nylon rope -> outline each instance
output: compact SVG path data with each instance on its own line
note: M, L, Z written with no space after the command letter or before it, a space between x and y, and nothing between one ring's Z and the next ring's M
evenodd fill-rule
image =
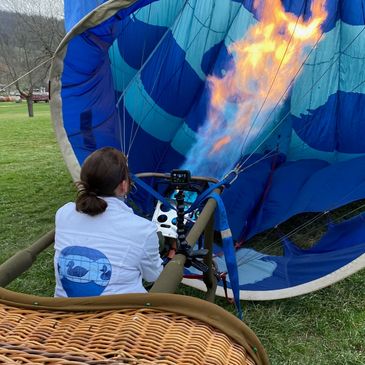
M42 66L47 63L53 60L54 56L52 56L52 57L44 61L29 71L18 78L14 81L13 81L9 84L3 87L0 91L1 92L5 90L16 83L23 78L35 71Z
M224 40L227 36L233 24L239 13L240 9L241 8L237 8L236 13L235 13L230 25L226 30L225 32L221 32L221 33L225 33L223 38ZM168 151L169 146L165 148L165 152L163 153L155 170L156 171L158 170L159 166L162 161L164 157ZM202 26L201 30L204 27L206 27L204 23L200 21L199 22ZM188 5L192 10L194 9L188 0ZM230 13L231 13L233 8L233 7L231 3ZM184 65L182 63L181 65L177 71L175 73ZM198 19L194 13L194 18L198 20ZM189 48L190 48L192 44L192 42L190 46L189 44ZM212 31L211 28L210 31Z
M159 41L152 52L151 53L142 66L129 82L125 89L124 89L122 93L117 101L116 106L119 104L125 93L129 88L136 77L141 73L155 53L164 40L167 36L170 30L170 28L168 28ZM186 0L180 11L177 15L174 21L176 22L178 17L181 16L184 9L188 0Z
M202 26L194 37L193 39L188 46L186 50L186 51L190 49L195 40L202 30L203 28L203 26ZM231 23L230 27L226 30L225 35L225 37L228 33L231 27L239 12L239 8L238 7L236 13L234 16ZM183 65L183 62L176 70L169 80L170 81L175 74L180 70ZM143 122L147 117L153 108L154 107L151 107L149 113L147 113L147 114L139 124L138 127L139 128ZM189 4L189 0L187 0L184 6L186 5L193 9L190 3ZM206 19L202 25L205 25L210 16L210 14ZM133 143L136 136L136 132L135 135L131 145L130 146L129 151L131 148ZM158 98L161 96L164 90L163 88ZM162 155L161 160L163 157Z
M299 74L303 67L304 67L305 63L317 45L322 36L322 34L318 39L314 46L312 48L308 55L303 62L290 82L288 86L277 102L272 110L269 114L265 121L260 128L258 132L258 134L261 132L268 122L276 109L280 104L286 94L293 84L296 78ZM248 158L250 158L258 149L262 144L260 144L249 156ZM274 128L272 131L273 132L279 127L282 121L280 121ZM272 133L266 137L262 143L266 141L271 135ZM238 166L242 166L247 161L245 160ZM242 158L243 156L243 150L244 146L242 146L241 153Z
M224 33L226 37L234 21L237 17L238 13L239 15L240 8L237 8L237 10L233 18L229 28L224 32ZM203 28L202 26L194 38L188 46L186 50L186 51L190 49L196 38L200 33ZM139 125L141 125L143 122L147 117L151 111L152 110L152 106L149 111L145 117ZM163 158L163 157L167 152L168 148L167 146L165 153L161 155L160 162L161 162ZM187 5L192 9L194 9L191 5L189 1L187 1L186 4ZM183 65L183 62L182 62L177 70L177 71L180 70ZM203 25L205 25L205 24L209 18L208 16L207 19L203 22L205 23L199 22ZM165 89L165 88L163 88L161 92L159 98ZM194 17L196 18L195 14ZM170 77L170 79L169 82L171 79ZM157 170L158 166L156 169Z
M154 107L152 105L146 115L138 125L138 126L131 144L129 150L130 150L132 146L137 135L138 130L148 116ZM200 33L202 31L203 27L201 27L187 47L185 51L186 52L188 51ZM166 85L167 86L168 84L176 74L182 67L185 64L182 62L181 64L171 76ZM164 89L163 87L160 93L157 98L158 101L161 96L163 91L165 91L165 87ZM153 87L154 88L157 82L158 78L156 76ZM159 70L159 74L162 70L163 65L162 62ZM204 22L205 23L209 19L210 15L209 15ZM177 26L175 23L173 27ZM185 5L189 3L189 1L185 4Z
M123 134L122 129L122 123L120 113L119 105L120 104L116 105L117 113L119 136L120 147L122 152L125 153L126 147L124 144L123 138ZM119 48L118 38L129 25L133 19L129 16L128 20L121 30L118 34L118 35L114 41L114 45L112 47L113 51L112 55L115 62L117 60L116 53L116 47L118 50L118 56L120 55ZM124 80L125 75L123 73L122 85L124 86L125 82L125 78ZM140 12L142 8L140 8L132 15L136 15ZM117 100L117 90L115 90L115 97ZM113 64L113 60L111 63Z
M134 133L135 120L132 117L131 129L129 134L128 151L126 152L126 156L128 160L129 155L132 138L133 133ZM141 63L140 68L142 67L145 61L144 58L145 56L146 42L145 42L143 47ZM126 109L125 98L123 98L124 102L123 109L123 113L124 117L123 120L124 124L124 128L126 128L126 124L125 117ZM148 18L148 22L150 21L151 13L151 4L149 5ZM141 106L142 102L141 98L140 101L139 106ZM141 107L142 111L144 109L144 105L142 109ZM174 22L176 20L175 18Z
M339 52L339 56L331 63L319 78L312 86L304 95L303 98L314 88L323 77L330 69L344 52L350 47L361 34L365 29L365 25L360 32L350 41L344 49ZM311 219L307 222L303 223L301 226L297 227L286 235L283 237L290 237L294 234L306 228L331 211L331 209L322 213ZM258 149L267 139L290 114L290 110L279 122L278 124L269 134L242 163L238 164L241 168L252 156ZM274 248L276 244L280 243L281 246L282 237L266 246L262 249ZM351 92L357 89L361 85L365 82L364 80L354 87ZM260 255L256 254L254 257L244 262L247 263L255 259ZM305 59L300 68L295 76L291 82L293 82L295 78L306 61ZM352 191L342 196L339 200L340 201L354 191ZM258 162L256 162L244 168L242 171L252 166ZM316 43L312 48L311 53L314 48L318 42L322 35L321 36ZM286 89L282 97L286 94L287 90ZM270 117L272 112L265 122L266 123ZM274 109L278 106L279 103L277 103ZM318 228L313 229L318 231ZM310 56L308 55L306 59ZM336 206L336 204L333 205Z
M300 231L326 215L332 211L330 210L322 213L310 219L309 224L302 226L299 230L297 226L297 228L284 235L267 246L263 247L263 249L271 249L279 247L282 248L282 240L285 238L289 238L291 237ZM341 220L346 217L351 215L357 211L364 208L365 204L362 205L350 211L335 219L334 223L341 223ZM261 255L257 253L253 253L250 258L249 256L246 261L243 261L243 264L246 264L250 262L260 258ZM306 233L308 234L319 231L321 228L315 227ZM277 225L271 232L271 233L279 227Z
M134 134L134 128L136 123L135 122L133 118L132 117L131 129L130 129L128 145L128 150L126 153L127 159L129 155L132 142L132 137ZM141 66L140 66L141 68L144 62L145 52L146 47L146 43L145 41L143 48L142 55ZM125 98L123 98L124 103L123 108L124 117L123 120L124 124L124 128L126 128L125 124L126 124L125 116L126 110L125 112L126 107ZM141 104L143 103L142 98L140 98L139 103L139 110L144 110L144 104L142 108L142 106ZM150 13L149 11L149 15L150 17Z
M251 164L242 167L239 171L239 173L243 172L248 169L260 162L267 159L277 155L279 155L281 154L273 150L263 156L263 157L256 161ZM350 93L354 92L354 91L362 85L365 84L365 79L364 79L351 90ZM303 149L303 146L297 146L292 148L291 147L291 152ZM298 132L302 131L306 127L303 127L299 129L298 128ZM308 148L309 147L303 143L303 145Z
M345 52L355 41L361 34L365 29L365 25L360 32L355 36L343 50L339 52L339 56L335 59L319 78L305 94L303 97L307 95L312 90L339 58L341 54ZM310 221L304 223L285 236L286 237L292 236L293 234L297 233L313 223L335 208L326 211L309 220ZM290 110L279 122L278 124L261 143L243 162L239 165L240 167L246 163L249 159L257 150L260 146L277 128L288 116L290 114ZM264 249L275 247L276 244L279 243L281 244L281 239L280 239L264 247ZM347 196L352 193L352 191L340 197L340 201ZM356 89L360 84L365 83L365 80L355 87L352 91ZM251 261L257 258L257 254L256 257L247 261L246 263ZM338 204L334 204L335 207Z
M302 97L303 98L309 94L314 88L335 63L339 59L340 55L346 51L365 30L365 25L362 29L343 50L339 52L339 56L334 60L321 76L316 81L312 86ZM249 155L243 163L243 164L248 161L246 160L251 157L263 144L272 134L286 119L290 114L289 110L285 115L278 123L273 130L268 133L268 134L258 146ZM265 123L269 120L267 119L266 119ZM276 108L278 104L274 107ZM284 93L282 97L285 95ZM271 113L269 117L270 117L272 113Z
M340 55L346 51L354 42L361 34L365 29L365 25L362 29L343 50L339 52L339 56L335 59L319 78L305 94L303 97L307 95L316 85L323 77L333 65L339 59ZM312 224L325 215L334 208L326 211L309 220L290 232L284 237L288 237L304 229L308 226ZM243 162L239 164L239 168L241 168L265 141L289 115L290 111L279 121L279 123L260 144ZM268 245L262 249L267 249L275 247L278 243L282 244L281 243L282 238ZM247 263L257 258L259 254L255 254L255 257L244 262ZM352 191L339 198L341 200L353 192ZM365 79L364 81L355 87L352 91L356 89L360 84L365 83ZM292 81L298 75L296 74ZM282 94L285 95L286 91ZM252 167L255 163L251 164ZM244 169L245 171L249 166ZM305 64L303 63L301 67ZM278 104L274 107L276 108Z
M132 133L130 136L130 143L128 149L127 157L128 157L135 140L137 136L139 130L141 126L153 108L153 106L151 106L148 112L142 120L138 123L133 119L132 125L133 124L137 123L137 127L132 138ZM152 94L155 89L159 77L162 71L163 66L163 62L160 62L160 65L157 74L155 77L150 93ZM148 103L146 99L145 99L143 103L143 107L141 108L142 112L143 113L147 108ZM172 46L170 42L169 49L170 50ZM169 52L166 52L166 56L167 54ZM139 99L142 100L142 99L143 98Z
M154 55L157 51L171 30L175 28L182 18L182 15L188 1L186 0L183 5L179 12L175 18L172 27L168 28L161 38L158 43L137 72L130 81L127 86L123 91L116 105L118 105L122 97L124 98L126 92L135 80L141 74L143 70L147 65L150 60ZM135 132L133 128L135 127L131 128L131 132L129 138L130 142L128 147L127 158L128 158L131 149L133 145L138 132L141 125L149 114L149 113L143 118L141 122L137 123L132 117L132 124L134 127L134 123L138 124ZM156 75L152 88L151 93L156 86L158 77ZM158 75L160 74L162 70L163 62L161 62L159 70ZM145 110L146 100L143 105L142 112ZM169 47L170 49L172 45L170 43ZM165 55L167 58L167 51ZM150 111L153 110L151 106Z
M258 134L260 133L270 119L272 115L283 99L293 84L296 78L301 71L307 61L312 53L316 48L319 42L323 36L323 32L318 38L314 45L312 46L310 51L302 63L282 95L281 96L270 113L269 114L265 121L260 128ZM258 148L269 138L272 133L271 132L262 142L253 153L255 153ZM307 91L306 95L311 91L312 91L315 85L314 85ZM280 120L279 125L274 128L272 132L276 130L283 120ZM317 82L321 79L328 70L328 68L321 76L319 80L317 80ZM242 157L243 153L244 146L243 144L241 151L241 155ZM331 21L335 19L335 14L331 17ZM336 59L330 66L329 68L337 61ZM282 119L286 118L288 116L284 116L284 118ZM358 35L356 37L360 35L358 33ZM298 21L299 17L297 20ZM297 22L296 25L297 27Z
M119 107L117 107L117 111L118 127L120 147L122 152L125 153L125 146L123 145L122 138L122 124L120 116ZM111 64L113 64L113 60L115 63L117 58L115 48L117 48L118 44L118 38L115 39L112 48L112 54L113 58ZM124 79L124 76L123 74L122 82L123 86L125 81ZM115 90L115 98L117 98L117 90ZM118 48L118 54L119 52L119 46Z
M281 243L283 238L288 238L308 227L335 209L342 199L349 195L358 189L358 185L357 187L353 189L349 192L340 198L333 206L333 207L319 214L305 222L280 238L262 248L265 249L271 249L280 246L281 248ZM243 264L246 264L260 257L259 253L253 253L250 257L243 261ZM356 211L365 207L365 204L356 208L352 212L347 212L342 216L336 220L337 222L346 216ZM311 230L307 234L312 233L320 229L316 227Z
M309 57L311 53L315 48L321 38L323 34L322 34L317 41L304 61L291 82L292 85L292 83ZM307 95L323 77L337 60L338 59L334 60L331 64L321 76L315 83L307 92L305 95ZM301 226L296 228L295 232L304 228L308 225L306 224L311 224L321 216L328 213L326 212L318 216L314 221L313 219L308 223L306 223ZM346 51L351 45L360 35L364 29L358 33L350 43L346 46L344 50L341 51L342 53ZM271 156L266 155L266 156L257 161L250 165L245 167L243 170L245 170L260 162L262 160L271 157ZM241 166L246 162L248 161L249 157L251 157L254 152L250 154L250 155L241 165ZM279 123L281 123L287 116L286 114ZM286 93L287 89L282 96L283 97ZM279 103L274 107L276 108ZM292 232L288 233L292 235ZM289 87L291 86L290 84ZM276 128L278 127L277 125Z
M303 0L301 8L296 21L295 26L290 36L290 38L288 42L287 43L285 51L281 59L278 67L272 80L268 90L262 103L257 113L248 130L245 134L245 138L242 144L241 151L241 155L242 155L248 139L248 137L254 126L263 108L274 85L282 65L285 58L287 54L288 50L293 38L297 28L298 23L303 11L305 3L305 0ZM286 93L287 89L285 92Z

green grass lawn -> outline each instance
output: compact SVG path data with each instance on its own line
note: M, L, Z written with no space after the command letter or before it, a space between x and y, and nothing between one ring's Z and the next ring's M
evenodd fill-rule
M60 153L50 121L49 105L42 103L34 104L35 118L27 118L26 103L15 104L7 103L0 103L0 166L1 170L0 187L1 194L0 199L1 206L0 215L0 240L1 244L0 261L4 261L18 250L27 246L54 226L54 214L58 207L73 198L74 194L73 185ZM10 288L18 291L43 295L52 295L54 283L53 274L51 267L53 253L48 249L41 257L30 271L10 285Z
M73 200L75 191L56 142L50 120L49 104L35 104L35 118L28 118L26 112L26 104L0 103L0 253L1 263L20 249L26 247L53 227L55 211L67 201ZM365 270L354 276L321 291L296 298L269 302L243 302L245 313L245 321L260 338L268 353L273 365L365 365ZM7 288L20 292L49 296L53 295L54 280L53 267L53 253L51 248L43 253L30 270L8 286ZM219 297L216 302L232 312L232 307ZM181 292L197 296L201 293L184 287Z

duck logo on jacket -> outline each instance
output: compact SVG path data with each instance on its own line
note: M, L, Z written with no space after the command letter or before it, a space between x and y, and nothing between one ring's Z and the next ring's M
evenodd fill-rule
M71 246L62 250L58 259L58 272L63 288L69 297L94 296L98 296L102 294L109 282L112 272L112 267L109 260L103 253L98 250L80 246Z

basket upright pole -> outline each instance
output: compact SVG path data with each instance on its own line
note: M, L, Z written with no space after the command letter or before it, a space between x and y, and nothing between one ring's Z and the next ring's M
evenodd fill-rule
M183 254L177 254L165 267L161 274L152 287L150 292L159 293L175 293L183 277L184 269L186 258ZM212 198L210 198L203 209L196 222L191 229L186 238L187 243L192 247L193 247L201 235L205 230L213 215L217 205L216 201ZM219 189L215 189L214 192L219 194L222 191Z
M18 252L0 265L0 287L5 287L29 268L30 268L36 258L38 254L51 245L54 241L55 231L51 230L43 236L30 246Z

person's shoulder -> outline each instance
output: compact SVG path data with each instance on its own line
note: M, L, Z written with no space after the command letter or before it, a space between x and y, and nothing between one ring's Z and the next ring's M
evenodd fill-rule
M64 214L68 213L66 212L74 211L75 209L75 203L73 202L68 202L59 208L56 213L56 219Z
M108 205L106 213L103 217L104 221L108 221L109 227L113 226L118 231L130 231L141 239L152 234L157 232L157 228L156 224L147 219L136 214L131 207L130 207L124 202L114 198L106 198Z
M57 212L65 211L66 210L75 209L75 202L69 202L65 204L58 209Z
M157 227L156 224L149 220L134 213L133 215L133 219L134 219L136 223L142 227L144 227L148 230L152 232L156 232L157 231Z

